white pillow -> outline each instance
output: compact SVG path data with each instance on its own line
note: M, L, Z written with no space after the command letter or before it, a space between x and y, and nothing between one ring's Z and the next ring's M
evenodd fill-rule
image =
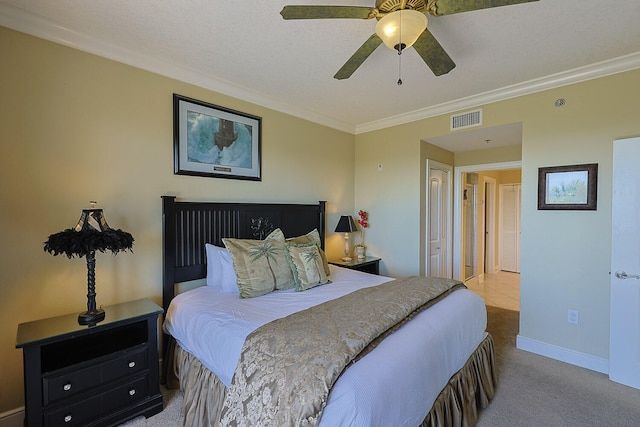
M225 248L218 247L208 243L205 245L207 260L207 285L218 287L224 292L235 293L240 293L236 281L236 274L234 269L229 251Z

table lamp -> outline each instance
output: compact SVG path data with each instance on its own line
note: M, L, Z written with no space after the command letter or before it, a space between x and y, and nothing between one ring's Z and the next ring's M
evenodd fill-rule
M357 227L355 222L352 216L348 215L341 216L335 229L335 232L339 232L344 233L345 247L345 257L342 258L342 261L349 262L353 259L349 255L349 233L357 231Z
M79 324L86 325L92 325L105 319L105 312L100 308L96 308L95 276L95 252L109 250L115 255L120 251L131 250L134 240L131 234L119 229L115 230L109 227L104 216L102 209L95 209L95 202L91 202L91 208L83 210L80 219L75 227L50 235L44 246L44 250L54 255L65 254L68 258L79 257L86 257L88 272L88 278L87 311L79 314L78 319Z

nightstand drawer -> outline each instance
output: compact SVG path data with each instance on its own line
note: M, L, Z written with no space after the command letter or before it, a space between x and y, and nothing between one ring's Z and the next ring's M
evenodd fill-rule
M96 365L87 367L83 369L75 370L68 370L64 373L47 377L43 377L43 404L47 405L56 401L71 397L91 388L101 384L101 372L102 370L100 365Z
M145 376L132 382L123 385L104 393L102 403L103 401L103 410L107 413L109 413L135 403L148 397L148 377Z
M139 345L128 351L118 353L112 356L108 356L105 361L85 368L73 365L64 369L62 373L55 372L43 377L43 402L45 406L56 402L60 400L72 397L86 390L98 387L111 381L133 375L147 369L148 365L147 345Z
M103 383L116 379L129 376L147 369L147 364L148 358L146 346L140 346L140 347L102 365L102 371Z
M91 420L95 418L96 412L100 411L102 402L102 396L96 396L71 405L59 409L45 413L44 418L44 425L47 427L62 427L81 426L85 425Z

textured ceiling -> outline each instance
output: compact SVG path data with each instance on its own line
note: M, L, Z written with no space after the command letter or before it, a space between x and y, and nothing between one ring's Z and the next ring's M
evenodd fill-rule
M28 33L192 83L220 92L346 131L357 133L430 116L468 108L488 102L573 82L640 67L640 0L605 2L598 0L547 0L433 18L429 18L429 28L458 66L448 74L436 78L411 48L402 55L402 86L398 86L399 60L395 52L381 45L349 79L341 81L333 79L334 74L360 45L374 32L375 20L344 19L284 21L278 12L287 4L318 4L374 6L375 0L288 1L152 0L0 0L0 25Z

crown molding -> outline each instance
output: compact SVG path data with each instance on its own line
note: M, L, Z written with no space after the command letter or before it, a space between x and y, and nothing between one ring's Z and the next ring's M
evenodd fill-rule
M119 46L115 46L57 24L45 18L31 14L12 6L0 4L0 25L21 32L63 45L122 63L167 77L174 79L255 104L352 134L355 132L355 125L347 123L325 115L281 102L265 95L223 79L217 78L166 60L159 60L150 56L129 50Z
M640 52L509 86L375 121L359 124L350 124L326 115L284 103L240 85L202 73L184 66L108 44L100 40L72 30L39 16L31 14L12 6L0 4L0 25L47 40L106 58L167 77L191 84L264 107L352 134L359 134L408 123L504 100L640 68Z
M448 102L379 120L357 125L355 134L359 134L382 129L445 114L449 114L461 110L474 108L494 102L501 101L517 97L611 75L640 68L640 52L632 54L578 68L531 80Z

